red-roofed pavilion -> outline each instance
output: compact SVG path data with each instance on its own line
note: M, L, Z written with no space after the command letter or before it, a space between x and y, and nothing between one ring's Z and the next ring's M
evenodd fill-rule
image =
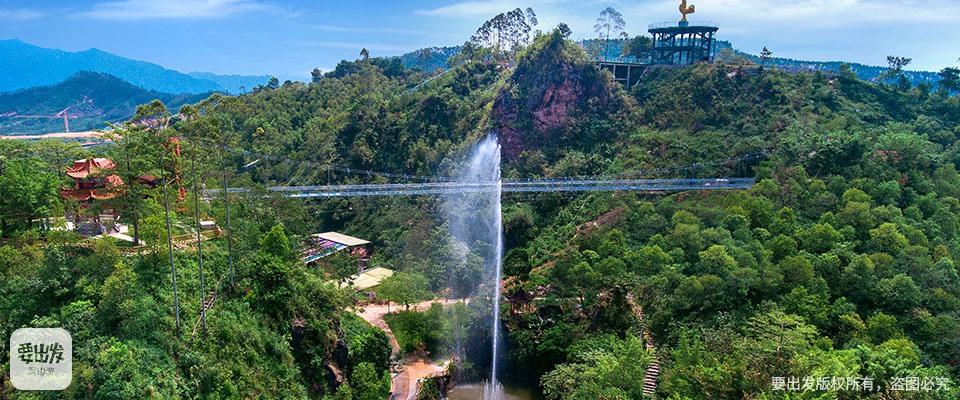
M66 170L66 174L75 180L74 188L62 188L59 195L64 199L76 199L80 204L82 208L87 208L96 200L112 199L116 194L112 189L123 184L122 178L114 174L103 175L104 171L114 170L115 166L112 161L106 158L90 158L75 161L73 165Z

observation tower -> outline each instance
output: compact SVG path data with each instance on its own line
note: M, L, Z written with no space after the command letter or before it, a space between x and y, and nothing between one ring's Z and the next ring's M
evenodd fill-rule
M697 21L689 22L686 15L694 13L695 9L693 5L687 6L687 0L682 0L679 8L683 18L678 22L663 22L650 25L648 31L653 39L653 49L652 64L667 65L688 65L701 62L713 62L715 50L713 35L718 31L718 26L715 22Z

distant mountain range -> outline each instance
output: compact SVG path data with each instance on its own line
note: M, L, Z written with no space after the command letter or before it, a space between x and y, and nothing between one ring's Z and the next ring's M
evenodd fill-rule
M0 133L5 135L14 134L35 134L65 131L64 115L68 118L70 131L75 132L103 128L106 122L119 122L127 120L135 114L136 107L156 99L160 100L174 113L184 104L199 102L209 96L211 92L200 94L170 94L140 88L111 75L93 72L82 71L55 85L31 88L7 94L0 94Z
M424 72L432 72L438 69L444 70L448 68L447 62L449 58L460 53L462 46L447 46L445 47L432 47L420 49L412 52L406 53L400 56L401 61L405 67L411 69L416 68Z
M861 80L873 81L889 68L885 67L873 66L857 63L848 63L840 61L815 61L799 60L787 58L771 57L766 65L782 66L796 68L815 70L839 71L841 65L845 64L849 64L851 69ZM904 75L915 85L925 82L935 85L939 82L940 77L936 72L924 71L917 71L905 70ZM731 50L734 55L744 57L752 62L760 64L760 56L741 51L734 48L730 42L724 41L717 41L717 53L726 48Z
M268 82L270 76L215 75L210 73L194 72L187 74L165 68L157 64L129 59L96 49L74 52L43 48L17 40L0 40L0 92L11 92L32 87L53 85L61 82L81 71L89 71L109 74L142 88L167 93L202 93L216 91L236 94L242 92L242 87L248 90Z

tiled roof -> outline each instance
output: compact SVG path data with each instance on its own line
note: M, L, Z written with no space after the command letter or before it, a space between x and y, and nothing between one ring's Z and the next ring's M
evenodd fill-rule
M83 179L88 175L96 172L101 169L114 169L114 164L109 158L88 158L86 159L78 160L74 162L73 166L66 170L66 174L71 177L77 179Z
M87 201L92 199L99 200L109 199L115 197L117 194L104 189L66 189L59 192L62 199L68 199L72 198L78 201Z

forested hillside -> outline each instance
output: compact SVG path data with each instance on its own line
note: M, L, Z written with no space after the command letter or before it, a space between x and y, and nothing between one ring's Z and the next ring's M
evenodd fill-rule
M37 220L66 208L49 189L67 182L59 170L88 150L45 144L0 144L0 192L17 194L0 199L2 217L0 327L5 336L18 326L63 326L75 334L75 376L71 389L48 397L181 397L384 398L389 363L384 334L343 311L358 298L330 282L348 276L339 259L305 267L294 255L299 237L333 229L373 241L370 264L398 271L389 286L414 285L428 293L382 293L403 303L427 297L475 295L478 291L454 289L450 279L478 281L482 260L458 256L437 197L394 197L321 200L284 199L259 192L264 186L392 182L384 174L344 173L345 169L447 177L462 167L471 146L490 133L500 135L504 178L632 174L700 163L704 176L756 175L752 190L659 194L630 192L503 194L504 294L528 292L529 304L501 306L508 339L508 375L539 383L548 399L641 399L646 367L655 355L661 362L659 398L789 398L774 387L774 377L872 378L877 392L831 389L789 393L790 398L909 398L894 389L901 378L950 379L949 390L924 391L924 398L955 399L960 378L960 281L955 264L960 256L960 99L943 91L865 82L848 73L795 75L773 70L748 74L724 63L649 70L637 87L623 88L591 64L586 53L557 29L515 52L471 52L451 71L421 85L430 75L405 69L397 61L373 58L345 61L310 84L291 83L236 97L214 95L171 118L161 103L153 103L121 128L117 145L101 150L118 162L118 174L126 181L143 173L178 175L188 194L182 201L170 190L174 234L192 233L195 213L224 223L223 201L193 203L196 187L221 188L223 164L233 185L254 190L230 200L236 278L231 290L228 246L223 238L203 243L205 290L200 288L200 265L192 248L174 252L183 333L178 338L166 241L162 190L126 191L114 200L139 222L142 237L155 246L149 254L122 257L112 241L82 241L63 233L31 231ZM468 306L397 314L402 351L461 356L466 377L482 377L489 361L486 332L476 328L489 303L478 295ZM199 312L204 292L221 287L203 335ZM737 169L715 162L759 152L763 160ZM175 159L167 146L171 136L179 136L184 156ZM646 350L642 332L648 332L657 350ZM4 393L27 396L4 383Z
M125 121L134 115L137 106L158 99L164 102L172 109L177 110L180 105L197 102L207 97L210 93L199 95L162 93L137 87L114 76L95 72L81 71L62 82L51 86L37 87L6 94L0 94L0 133L7 135L17 134L24 135L66 131L63 115L68 117L70 131L75 132L104 129L107 123Z

